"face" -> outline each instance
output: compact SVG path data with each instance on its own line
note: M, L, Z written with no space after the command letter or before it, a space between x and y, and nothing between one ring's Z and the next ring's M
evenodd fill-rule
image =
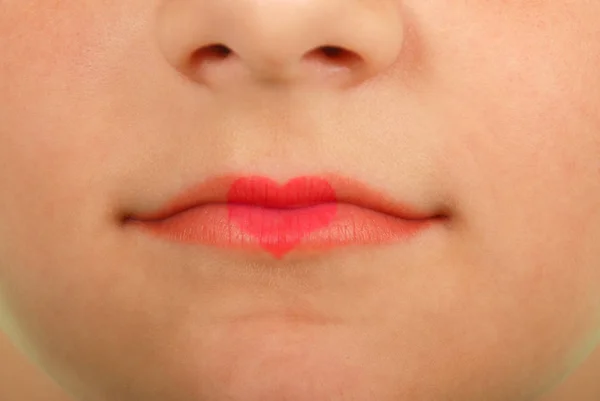
M600 3L559 0L459 2L408 0L358 1L159 0L5 1L0 6L0 273L1 327L18 347L78 401L161 401L397 400L530 401L544 394L585 360L600 342L600 76ZM322 209L301 216L301 221L325 221L296 231L297 240L259 239L255 229L232 218L232 202L207 204L208 197L259 176L253 190L270 187L281 198L294 191L310 195L330 188L337 200L349 188L331 184L333 176L352 179L375 194L370 199L408 205L428 216L418 221L369 209L365 204L332 202L334 210L373 235L370 241L350 237L336 243L335 224ZM191 186L225 176L239 177L199 188L198 219L177 220L179 229L135 217L154 212ZM247 204L246 219L255 211L263 223L291 210ZM217 233L185 241L173 238L205 227ZM290 232L282 223L273 223L272 233ZM297 190L303 178L318 189ZM225 210L230 212L224 226L214 222ZM243 235L227 241L224 229Z

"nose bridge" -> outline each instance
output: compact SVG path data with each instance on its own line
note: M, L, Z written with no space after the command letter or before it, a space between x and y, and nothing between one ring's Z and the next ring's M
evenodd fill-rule
M160 16L160 37L162 49L168 60L179 70L193 75L189 78L205 81L213 87L248 78L263 81L292 81L317 76L343 75L348 80L365 79L390 66L398 57L404 40L400 6L398 0L202 0L167 1Z

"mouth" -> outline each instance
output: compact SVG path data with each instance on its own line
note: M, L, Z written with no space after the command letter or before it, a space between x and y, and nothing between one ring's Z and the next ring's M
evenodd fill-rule
M282 185L269 178L258 176L226 175L215 177L188 188L155 211L128 216L125 222L147 233L168 241L250 250L266 251L279 260L291 251L314 250L324 251L341 246L375 244L407 241L448 216L421 211L405 202L401 202L351 178L330 174L321 176L299 176Z

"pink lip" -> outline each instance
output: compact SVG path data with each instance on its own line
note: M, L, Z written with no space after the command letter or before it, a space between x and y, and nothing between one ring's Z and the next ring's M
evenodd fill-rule
M281 258L293 249L323 249L352 244L378 244L406 240L427 228L440 217L420 211L391 199L359 182L346 177L330 174L322 176L304 176L295 178L281 185L266 177L226 175L215 177L188 189L154 212L137 214L127 219L128 223L167 240L187 243L249 249L263 248L277 258Z

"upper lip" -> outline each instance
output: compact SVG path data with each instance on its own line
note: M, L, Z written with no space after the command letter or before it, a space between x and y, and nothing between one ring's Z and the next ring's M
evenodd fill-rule
M335 192L335 202L351 204L395 217L410 220L420 220L440 217L440 214L423 211L405 202L400 201L357 180L335 174L321 174L312 176L327 180ZM154 211L137 213L129 218L136 220L160 220L165 219L192 208L208 204L227 203L227 193L233 182L238 179L249 175L229 174L213 177L186 188L183 191ZM319 194L305 194L307 200L313 204L319 204ZM329 199L322 202L330 202Z

